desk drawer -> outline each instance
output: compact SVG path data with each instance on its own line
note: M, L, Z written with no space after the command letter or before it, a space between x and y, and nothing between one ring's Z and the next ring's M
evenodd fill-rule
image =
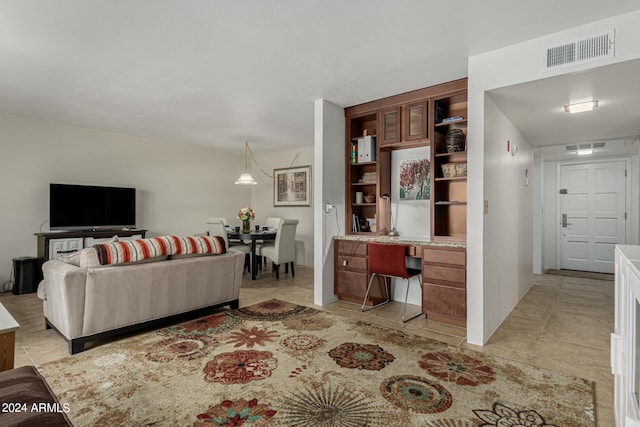
M339 254L337 257L337 264L336 268L339 270L345 270L366 273L367 267L367 259L363 257L351 257L347 255Z
M462 268L454 268L431 265L424 264L422 274L424 282L441 281L459 283L461 287L464 287L466 282L466 270Z
M366 257L367 253L367 246L366 242L353 241L343 240L337 240L338 253L349 256L359 256Z
M466 265L466 252L463 250L451 250L437 249L425 248L423 252L423 259L425 262L441 264L461 265L462 266Z

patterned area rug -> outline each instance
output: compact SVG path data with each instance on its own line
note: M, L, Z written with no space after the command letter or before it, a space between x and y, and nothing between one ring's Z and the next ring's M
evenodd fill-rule
M579 427L594 426L593 384L585 380L455 347L439 342L278 300L270 300L259 304L213 315L112 343L39 367L62 403L69 403L71 410L69 416L76 426L301 426L417 426L440 427L505 426L559 426Z

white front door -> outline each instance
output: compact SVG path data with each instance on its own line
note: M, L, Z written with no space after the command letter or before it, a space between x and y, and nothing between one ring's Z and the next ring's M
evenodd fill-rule
M624 244L626 240L626 160L618 160L592 163L560 165L559 178L559 189L558 217L560 224L560 268L564 269L608 273L614 273L614 244Z

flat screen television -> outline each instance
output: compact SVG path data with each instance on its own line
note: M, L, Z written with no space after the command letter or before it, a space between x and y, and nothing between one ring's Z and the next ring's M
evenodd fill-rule
M135 228L136 218L135 188L62 184L50 183L50 230L77 230L104 229Z

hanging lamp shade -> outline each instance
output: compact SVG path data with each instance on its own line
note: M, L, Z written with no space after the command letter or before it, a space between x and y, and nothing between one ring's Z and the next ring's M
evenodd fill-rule
M246 172L245 172L241 174L241 175L235 182L235 184L252 185L257 185L257 181L252 177L250 173Z
M247 165L248 163L248 143L245 139L245 172L241 174L241 175L235 182L235 184L246 185L257 185L257 182L248 171Z

